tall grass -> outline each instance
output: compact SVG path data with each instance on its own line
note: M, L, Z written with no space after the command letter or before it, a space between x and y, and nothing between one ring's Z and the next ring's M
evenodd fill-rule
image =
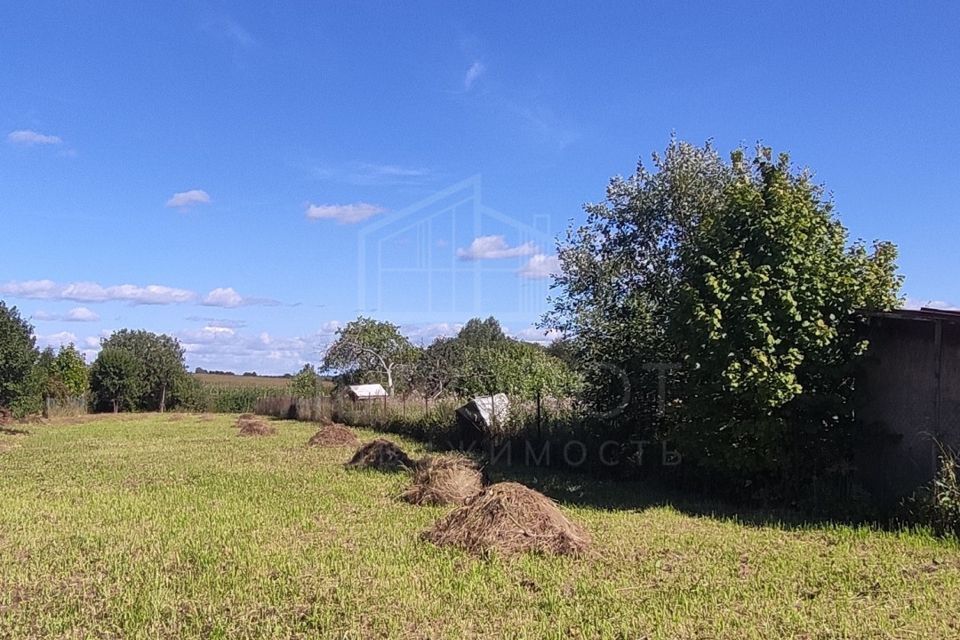
M178 408L193 411L212 413L246 413L255 411L257 402L264 398L285 396L289 393L285 388L266 386L229 386L200 384L191 390L190 396L182 398Z

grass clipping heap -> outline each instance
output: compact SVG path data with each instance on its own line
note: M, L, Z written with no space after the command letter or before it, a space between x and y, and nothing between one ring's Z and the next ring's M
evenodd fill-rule
M580 526L567 519L552 500L540 493L518 483L505 482L492 485L466 501L465 504L437 522L433 527L422 534L424 539L440 546L451 545L479 555L495 552L512 554L530 551L547 554L574 555L585 551L591 543L589 534Z
M255 417L251 414L243 414L238 419L236 425L239 429L238 436L261 436L272 435L276 433L275 427Z
M330 424L321 427L308 441L308 446L329 447L336 447L355 446L359 444L359 440L351 430L339 424Z
M482 491L484 483L482 473L477 463L470 458L460 455L448 455L439 457L427 457L417 463L411 487L401 494L400 498L415 505L463 505L466 500Z
M385 471L396 471L415 468L415 464L411 459L399 446L388 440L382 439L377 439L360 446L346 466L350 468L367 468Z

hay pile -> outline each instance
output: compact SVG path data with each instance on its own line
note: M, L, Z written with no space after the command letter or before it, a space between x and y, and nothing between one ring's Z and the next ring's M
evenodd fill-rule
M320 428L308 441L308 446L331 447L355 446L359 444L359 440L351 430L339 424L328 424Z
M509 554L530 551L549 554L575 554L585 551L590 546L590 536L583 528L567 519L553 501L536 491L517 483L507 482L492 485L477 495L467 500L465 504L437 522L433 527L422 534L423 538L438 545L452 545L476 554L495 552Z
M428 457L417 463L412 484L400 497L410 503L420 505L462 505L466 500L482 491L484 485L482 472L476 462L462 455L451 455L439 457Z
M254 418L245 418L241 416L236 423L239 430L238 436L260 436L273 435L277 432L275 427L261 420Z
M378 439L367 443L358 448L353 457L345 464L349 468L369 468L384 471L395 471L414 468L415 464L405 452L394 443L384 439Z

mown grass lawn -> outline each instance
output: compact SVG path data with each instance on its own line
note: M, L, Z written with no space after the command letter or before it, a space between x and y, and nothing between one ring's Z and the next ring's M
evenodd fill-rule
M111 416L85 423L30 426L27 435L0 434L0 638L172 637L484 637L739 638L960 638L960 547L917 534L897 534L843 527L754 525L728 518L692 515L689 506L648 506L658 501L639 483L594 483L582 477L527 473L520 479L558 497L567 513L590 529L595 545L590 555L576 559L530 556L481 559L419 541L418 535L446 510L411 506L395 499L406 485L406 476L344 470L350 451L306 448L313 426L283 421L276 437L237 438L232 416ZM423 453L414 443L402 442L413 455Z

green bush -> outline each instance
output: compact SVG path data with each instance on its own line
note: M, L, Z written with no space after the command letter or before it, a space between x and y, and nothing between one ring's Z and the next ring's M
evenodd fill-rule
M960 480L958 474L960 467L956 453L941 445L941 453L939 457L939 468L936 476L930 484L919 489L903 503L901 519L908 525L926 527L932 530L935 534L943 536L960 536Z

